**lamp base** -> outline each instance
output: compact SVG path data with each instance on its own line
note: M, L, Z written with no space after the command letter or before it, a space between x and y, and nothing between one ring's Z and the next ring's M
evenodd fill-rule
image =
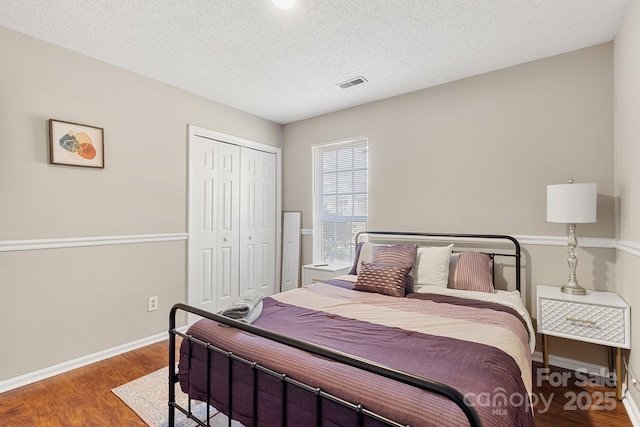
M571 295L586 295L586 290L578 285L574 283L568 283L570 284L563 285L561 288L561 292Z
M567 283L561 287L561 292L571 295L586 295L586 290L578 285L577 276L576 278L577 257L575 251L578 242L575 231L576 227L576 223L568 224L569 232L567 243L569 247L568 257L569 273L569 278Z

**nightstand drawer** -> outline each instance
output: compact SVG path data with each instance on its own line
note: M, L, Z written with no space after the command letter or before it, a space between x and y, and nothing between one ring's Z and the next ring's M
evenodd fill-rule
M539 302L541 306L541 333L556 333L600 342L609 345L625 345L626 329L625 312L623 308L595 305L541 298Z

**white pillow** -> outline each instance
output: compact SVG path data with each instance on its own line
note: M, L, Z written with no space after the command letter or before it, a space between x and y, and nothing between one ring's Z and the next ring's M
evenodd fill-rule
M362 244L358 260L358 263L356 269L358 275L361 269L362 262L371 263L373 258L373 244L369 242L366 242Z
M419 247L417 253L415 269L414 286L414 292L420 292L419 286L437 286L447 288L449 273L449 265L453 244L443 247Z

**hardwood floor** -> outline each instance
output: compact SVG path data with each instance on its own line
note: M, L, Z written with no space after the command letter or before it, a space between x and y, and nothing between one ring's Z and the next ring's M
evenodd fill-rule
M110 390L168 365L168 342L164 341L130 352L54 377L4 393L0 395L0 427L45 426L147 426L142 420Z
M166 366L168 362L168 342L161 342L24 387L0 394L0 427L46 426L146 426L144 422L112 393L111 389ZM575 386L576 380L582 380L571 373L564 374L568 379L565 385L559 386L564 370L553 369L553 382L538 382L536 373L540 365L534 363L533 388L536 427L581 427L585 426L612 427L628 427L632 426L623 404L607 397L606 393L612 393L612 388L588 384L582 387Z
M607 427L633 427L623 403L615 399L615 389L607 386L607 382L600 377L595 377L584 374L578 375L574 372L553 367L548 381L538 380L538 370L543 369L542 365L534 362L533 367L533 401L535 409L535 427L557 427L561 426L582 427L590 426ZM539 375L544 378L542 370Z

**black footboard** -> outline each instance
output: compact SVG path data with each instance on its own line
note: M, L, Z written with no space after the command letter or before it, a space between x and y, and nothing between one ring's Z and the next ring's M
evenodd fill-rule
M170 312L169 379L169 426L174 426L176 409L202 426L210 426L210 416L206 417L207 421L198 420L191 412L191 399L186 409L176 403L175 386L178 381L178 376L175 370L176 362L176 337L179 336L193 345L202 346L209 352L215 352L228 357L230 370L232 362L239 362L251 368L255 376L259 372L267 374L280 380L284 396L288 395L287 388L293 386L315 394L317 409L317 420L316 425L320 426L322 422L322 408L329 402L355 411L357 421L354 425L365 426L365 419L374 420L379 425L401 426L402 425L370 411L358 403L347 402L310 384L304 384L281 373L275 372L254 362L180 332L176 330L176 313L180 310L213 320L221 324L227 325L322 357L342 363L434 393L448 399L457 405L469 421L469 425L473 427L482 425L475 408L467 403L460 392L445 384L385 367L364 359L292 338L208 312L183 304L175 304ZM231 389L232 381L228 381L229 387L228 393L229 399L228 411L229 427L234 414ZM283 425L287 425L286 420L286 401L282 401ZM258 414L255 408L256 402L254 393L254 414ZM254 416L254 426L260 422Z

